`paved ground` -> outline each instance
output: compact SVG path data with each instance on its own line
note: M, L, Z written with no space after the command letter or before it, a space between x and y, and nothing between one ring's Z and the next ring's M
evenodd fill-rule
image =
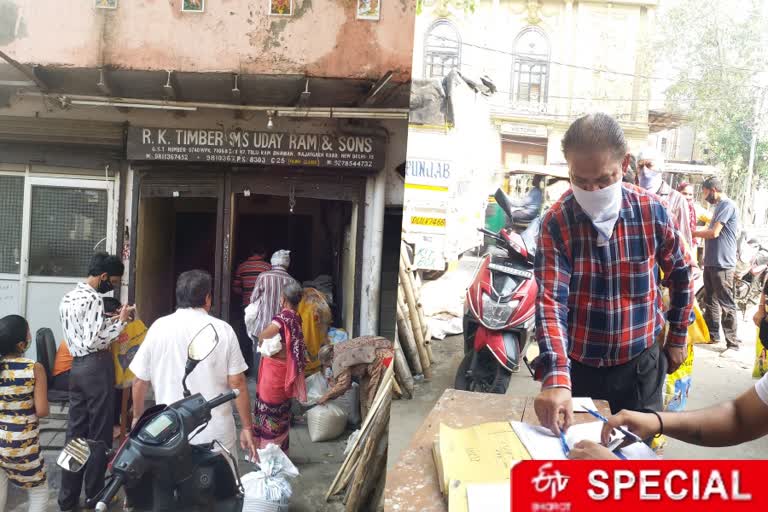
M343 510L343 505L339 501L325 502L325 495L343 460L343 452L349 432L345 433L339 440L314 444L310 439L306 425L298 425L291 429L290 451L289 456L299 470L300 476L292 482L294 493L290 508L291 512L335 512ZM54 512L59 510L56 501L60 480L60 470L55 462L64 442L64 435L61 429L65 428L66 421L59 419L46 419L42 425L41 437L49 478L50 500L48 510ZM7 512L26 512L26 493L10 486ZM240 459L239 464L241 474L256 470L255 466ZM251 382L251 396L255 396L255 384ZM122 506L114 505L112 511L122 510ZM58 408L53 413L61 414L65 411Z

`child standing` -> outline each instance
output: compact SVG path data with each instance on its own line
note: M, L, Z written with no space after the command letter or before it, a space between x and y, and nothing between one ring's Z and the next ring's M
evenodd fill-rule
M22 316L10 315L0 319L0 390L0 443L0 510L5 510L9 480L18 487L26 489L29 494L29 512L45 512L48 500L48 488L39 439L39 418L47 416L49 411L46 374L41 364L23 357L31 342L28 323Z

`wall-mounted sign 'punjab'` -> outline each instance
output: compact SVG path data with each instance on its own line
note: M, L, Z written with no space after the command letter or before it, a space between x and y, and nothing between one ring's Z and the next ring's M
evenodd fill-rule
M115 9L117 8L118 0L95 0L95 7L99 9Z
M137 161L195 162L226 163L248 165L311 167L321 167L367 171L377 171L383 167L386 148L384 138L360 135L343 135L315 133L289 133L269 131L263 132L240 130L153 128L131 127L128 132L127 149L127 159Z
M204 12L205 0L182 0L182 12Z
M380 20L381 14L381 0L357 0L357 19L377 21Z

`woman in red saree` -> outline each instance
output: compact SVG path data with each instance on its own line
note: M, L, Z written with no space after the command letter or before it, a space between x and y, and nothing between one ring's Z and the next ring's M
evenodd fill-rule
M282 346L279 352L269 357L261 355L256 396L254 430L254 438L257 448L264 448L269 444L277 444L287 455L289 443L289 433L291 414L291 399L294 398L302 402L306 402L306 388L304 376L304 370L306 363L306 350L302 332L301 317L296 312L302 296L302 290L298 284L292 283L283 288L281 300L281 311L275 316L270 324L259 336L259 346L265 340L279 334Z

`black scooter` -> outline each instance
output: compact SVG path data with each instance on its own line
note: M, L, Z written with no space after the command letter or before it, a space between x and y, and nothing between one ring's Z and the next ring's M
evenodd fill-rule
M242 512L245 492L237 470L237 462L230 452L216 441L208 445L192 445L189 441L196 431L208 423L213 409L236 398L239 393L236 389L208 401L199 393L191 395L186 385L186 379L200 361L208 357L218 343L218 335L212 325L208 324L191 341L188 348L188 357L183 381L184 399L168 406L158 405L146 410L124 443L117 451L110 465L111 473L103 490L85 506L94 507L97 512L104 512L119 490L124 486L128 505L136 512L184 511L197 512L209 511ZM58 465L68 471L78 472L83 469L94 450L103 448L103 443L75 438L67 444L58 459ZM212 451L217 444L222 453Z

